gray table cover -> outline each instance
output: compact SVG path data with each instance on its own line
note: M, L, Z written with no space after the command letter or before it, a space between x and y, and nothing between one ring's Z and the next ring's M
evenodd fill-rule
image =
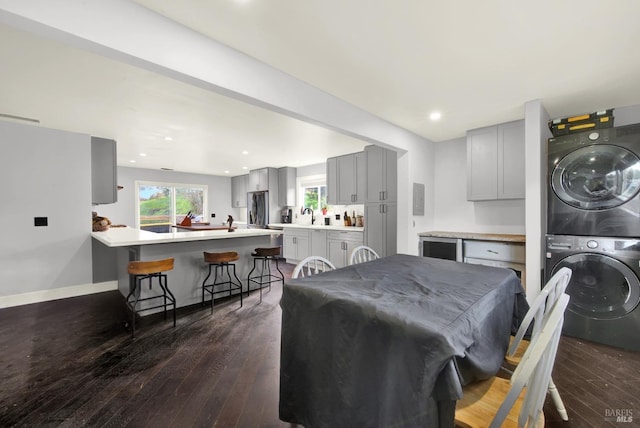
M462 385L494 375L499 369L507 348L510 334L515 332L528 307L520 281L511 270L405 255L396 255L385 258L286 283L281 301L282 317L280 393L280 420L310 427L452 427L456 400L462 396Z

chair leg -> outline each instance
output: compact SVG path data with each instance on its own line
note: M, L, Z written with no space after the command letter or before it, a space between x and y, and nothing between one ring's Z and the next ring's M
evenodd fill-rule
M555 406L563 421L568 421L568 415L560 395L551 377L549 385L548 390L551 396Z
M247 284L248 282L247 291L247 297L249 296L250 290L251 280L252 276L251 276L254 271L255 271L256 267L256 258L254 258L253 261L253 267L251 271L250 271L248 275L248 279Z
M276 258L278 257L274 258L276 266L277 271L280 273L282 285L284 286L284 276L283 272L279 269L278 258Z
M242 284L236 274L235 264L230 265L232 266L233 274L237 282L237 284L240 290L240 296L241 308L243 305L242 286Z

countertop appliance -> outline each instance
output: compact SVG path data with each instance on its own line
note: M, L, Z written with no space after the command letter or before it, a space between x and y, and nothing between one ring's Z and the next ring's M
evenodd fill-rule
M546 235L546 260L545 279L547 280L561 268L566 267L572 269L572 277L566 291L571 297L566 313L563 331L566 335L640 352L640 239L626 239L603 237L590 237L555 235Z
M463 241L459 238L438 237L428 236L420 236L420 256L427 257L437 258L462 262L463 260Z
M269 223L269 198L268 191L259 191L255 192L247 192L247 228L266 228Z
M562 235L625 237L640 237L640 123L620 127L560 136L548 139L548 210L547 233Z

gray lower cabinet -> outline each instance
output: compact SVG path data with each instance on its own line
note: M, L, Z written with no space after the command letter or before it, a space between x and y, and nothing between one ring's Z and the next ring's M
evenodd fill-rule
M472 130L467 132L467 199L473 201L507 199L523 199L525 195L525 176L524 145L525 139L524 120L512 122Z
M91 175L92 205L108 204L117 202L117 163L116 142L115 140L96 137L91 137Z
M297 263L310 255L310 229L284 228L283 239L283 254L288 263Z
M354 248L363 244L363 232L337 231L327 231L327 258L334 264L337 269L348 265L350 255Z
M397 253L397 203L374 203L365 205L365 244L373 249L382 257L389 256Z
M309 229L310 243L310 256L318 256L322 257L327 258L327 231L325 230Z
M232 200L232 207L237 208L247 207L247 194L249 182L249 175L248 174L240 176L232 177L231 184L232 190L231 194Z

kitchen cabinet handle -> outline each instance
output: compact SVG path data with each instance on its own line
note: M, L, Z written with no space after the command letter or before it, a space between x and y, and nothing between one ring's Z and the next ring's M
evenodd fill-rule
M499 254L499 252L493 250L489 250L488 248L487 252L494 254Z
M383 196L383 200L387 200L387 191L384 191L382 192Z

